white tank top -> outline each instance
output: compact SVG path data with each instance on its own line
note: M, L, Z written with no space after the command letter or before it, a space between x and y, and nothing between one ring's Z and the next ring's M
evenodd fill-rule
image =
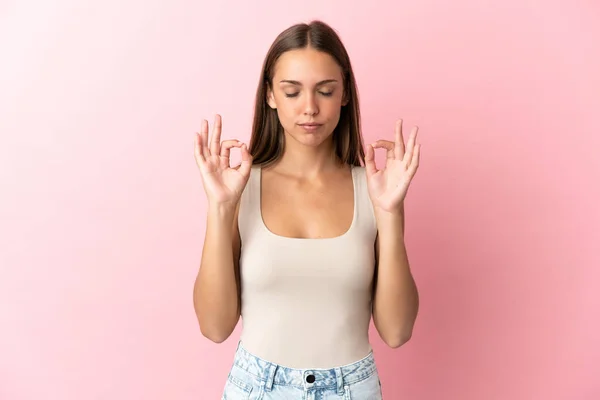
M372 287L375 261L374 245L377 231L373 208L368 192L364 167L352 167L354 191L354 211L352 224L347 232L338 237L313 239L290 238L277 235L268 230L262 219L261 206L261 168L254 166L241 198L238 221L241 240L240 269L241 279L241 315L243 324L241 343L247 350L262 359L291 368L331 368L352 363L365 357L371 350L368 335L371 312Z

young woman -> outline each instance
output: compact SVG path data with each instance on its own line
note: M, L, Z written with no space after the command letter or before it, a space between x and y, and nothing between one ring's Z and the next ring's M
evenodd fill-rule
M222 399L381 399L381 387L368 335L371 315L380 337L391 347L397 348L410 339L418 310L418 293L411 273L404 241L404 219L403 202L418 165L420 144L416 144L417 128L413 129L405 147L401 120L396 123L394 141L380 140L363 150L357 89L348 54L334 30L321 21L291 26L278 36L266 55L258 87L250 146L236 140L221 141L221 117L216 115L210 139L208 121L204 120L195 145L195 155L208 200L207 228L199 272L194 286L194 305L202 334L218 344L228 338L242 316L243 329ZM374 159L374 148L383 148L388 153L385 168L377 170ZM240 167L230 168L230 149L241 149L242 159Z

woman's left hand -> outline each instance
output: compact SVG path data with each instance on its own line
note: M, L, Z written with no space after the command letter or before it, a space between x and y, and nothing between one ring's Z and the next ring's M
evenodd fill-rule
M414 127L410 135L406 149L402 132L402 120L397 120L395 128L395 142L384 140L378 140L372 145L367 145L365 163L369 193L374 206L391 213L400 212L410 184L418 167L421 144L416 144L418 127ZM377 170L375 163L375 148L383 148L387 150L386 164L384 169Z

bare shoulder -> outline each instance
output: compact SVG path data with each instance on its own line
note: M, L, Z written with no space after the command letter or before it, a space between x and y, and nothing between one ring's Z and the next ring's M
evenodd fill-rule
M366 179L366 168L363 166L353 166L352 168L355 172L356 173L360 176L364 176Z

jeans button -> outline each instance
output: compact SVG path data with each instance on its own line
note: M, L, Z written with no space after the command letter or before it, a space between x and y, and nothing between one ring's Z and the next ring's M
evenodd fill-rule
M315 376L311 374L306 377L306 381L309 383L314 383L315 381Z

